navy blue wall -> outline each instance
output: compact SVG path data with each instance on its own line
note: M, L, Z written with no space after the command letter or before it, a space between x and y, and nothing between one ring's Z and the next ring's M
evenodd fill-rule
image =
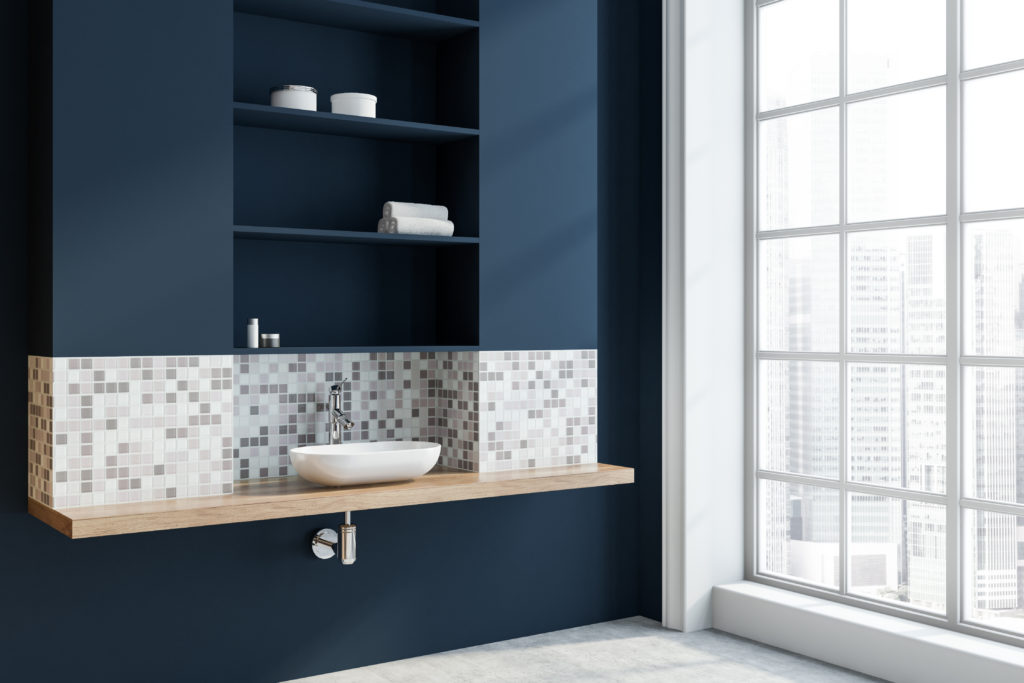
M599 231L598 286L599 308L599 451L602 461L608 454L635 451L636 471L639 613L660 620L661 612L661 181L661 3L654 0L601 0L599 22Z
M658 1L602 0L598 8L599 120L594 151L600 199L594 211L600 237L596 280L589 281L601 313L595 331L600 357L600 459L637 468L637 485L357 513L361 559L349 569L313 559L307 548L312 531L338 523L337 516L285 520L87 540L71 541L25 514L25 363L28 311L26 146L27 114L16 107L3 108L1 178L6 220L0 257L0 319L5 321L0 367L0 426L8 439L0 488L0 678L7 680L227 680L268 681L286 679L642 613L657 618L660 607L658 400L658 234L660 151L657 141L660 79ZM24 31L26 0L0 3L3 82L17 91L27 78ZM536 4L500 0L529 14ZM83 192L89 191L89 175L82 175Z
M231 67L233 10L231 0L181 0L171 3L130 0L54 0L52 21L53 53L52 183L53 355L137 355L225 353L231 337L232 155Z
M486 349L524 349L593 348L597 346L597 250L598 4L592 0L518 0L514 2L486 0L480 6L480 346Z

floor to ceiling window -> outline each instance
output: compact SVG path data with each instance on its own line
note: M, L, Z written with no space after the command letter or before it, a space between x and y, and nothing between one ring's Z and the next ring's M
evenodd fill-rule
M1024 39L1024 3L1020 0L749 0L756 31L749 108L754 296L751 302L754 406L752 411L755 527L752 540L756 578L964 630L1010 638L1024 636Z

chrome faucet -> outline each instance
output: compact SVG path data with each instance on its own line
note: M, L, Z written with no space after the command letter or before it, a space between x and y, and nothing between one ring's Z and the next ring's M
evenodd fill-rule
M340 385L335 384L331 386L330 394L328 402L328 429L330 433L330 445L341 443L342 439L342 431L350 431L355 425L349 418L347 414L342 410L341 389ZM349 381L344 378L343 383Z

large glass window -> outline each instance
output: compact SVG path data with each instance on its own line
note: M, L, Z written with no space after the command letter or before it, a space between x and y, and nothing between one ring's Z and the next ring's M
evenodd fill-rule
M750 111L752 202L753 411L754 578L784 586L792 585L884 611L912 612L927 621L1012 639L1024 634L1024 44L1017 34L1024 17L1023 0L750 0L756 31Z

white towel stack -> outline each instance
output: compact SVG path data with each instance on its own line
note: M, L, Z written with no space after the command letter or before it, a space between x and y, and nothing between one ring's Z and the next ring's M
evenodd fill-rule
M378 221L378 232L382 233L437 236L452 236L454 232L454 225L448 218L448 212L447 207L436 205L388 201L384 204L382 212L383 217Z

